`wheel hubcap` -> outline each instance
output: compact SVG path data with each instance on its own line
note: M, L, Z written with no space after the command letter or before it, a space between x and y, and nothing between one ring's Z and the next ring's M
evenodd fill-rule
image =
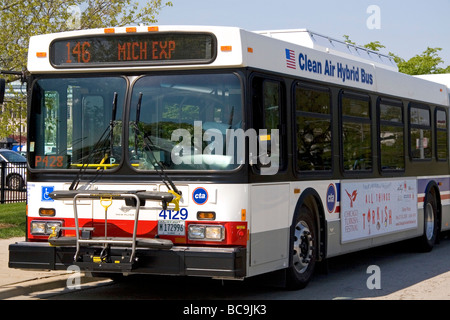
M305 272L310 262L313 257L313 242L312 236L310 230L308 226L304 221L300 221L295 228L294 238L293 257L293 263L295 268L297 272L301 273Z
M425 210L425 230L427 239L430 240L432 239L434 232L434 211L433 206L429 203L427 203Z

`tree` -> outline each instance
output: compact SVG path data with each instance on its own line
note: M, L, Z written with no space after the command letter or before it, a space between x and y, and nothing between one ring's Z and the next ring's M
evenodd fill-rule
M445 62L443 60L437 53L443 49L441 48L432 48L428 47L422 54L415 56L408 60L406 60L391 52L389 52L389 55L392 56L398 67L400 72L411 75L435 74L444 73L450 73L450 65L445 68L438 67ZM380 48L386 48L379 41L375 41L362 46L373 51L379 51ZM354 45L357 44L351 41L349 35L344 35L344 42Z
M172 6L171 1L159 0L147 0L143 6L133 0L0 0L0 24L2 28L0 35L0 70L20 71L26 67L29 38L34 35L80 29L123 26L134 24L152 24L157 22L157 16L163 8ZM14 118L19 112L24 120L26 109L24 99L17 99L9 99L7 106L8 112L3 112L0 121L0 138L5 137L16 131L19 122L14 122ZM16 75L6 75L7 82L13 82L21 77ZM6 123L13 124L8 126L1 125Z
M443 50L440 48L432 48L428 47L422 54L416 55L408 60L407 61L390 52L389 54L393 57L398 66L400 72L412 75L435 74L446 73L450 72L450 66L443 68L438 66L443 63L442 58L438 56L438 51Z
M0 24L2 28L0 38L2 45L0 49L0 68L10 70L21 70L26 64L26 57L29 38L34 35L78 29L98 28L102 27L123 26L133 24L151 24L158 22L156 18L162 8L173 5L170 1L163 3L163 0L147 0L146 4L141 8L137 2L133 3L129 0L15 0L0 0ZM79 23L73 23L74 7L78 10L80 16Z
M378 41L374 41L376 42L371 42L363 46L366 48L373 51L379 51L381 47L382 48L387 48Z
M363 46L363 47L373 51L379 51L380 48L384 48L386 47L379 42L380 41L374 41L376 42L371 42ZM358 46L355 42L351 41L349 35L344 35L344 42L354 46Z
M352 45L357 45L355 42L351 41L349 35L345 35L343 36L345 40L344 42L349 44Z

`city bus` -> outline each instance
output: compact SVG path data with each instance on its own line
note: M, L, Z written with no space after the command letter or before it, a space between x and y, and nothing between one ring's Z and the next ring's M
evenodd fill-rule
M289 289L305 288L317 266L331 257L408 239L419 251L430 251L438 241L439 233L450 229L449 118L449 88L444 84L402 74L391 57L302 29L252 32L232 27L180 26L138 26L82 30L35 36L30 39L27 72L28 101L27 156L28 161L26 239L9 246L9 268L64 270L74 265L87 275L112 277L137 274L208 277L216 279L240 280L265 274L274 275Z

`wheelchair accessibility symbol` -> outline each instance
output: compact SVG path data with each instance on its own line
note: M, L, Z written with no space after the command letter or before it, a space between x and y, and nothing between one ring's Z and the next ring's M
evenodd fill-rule
M41 201L48 201L52 202L54 201L49 195L50 193L54 191L54 186L42 186L42 194Z

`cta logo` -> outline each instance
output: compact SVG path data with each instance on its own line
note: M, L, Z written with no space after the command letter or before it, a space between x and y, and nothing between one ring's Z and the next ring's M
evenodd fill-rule
M333 183L328 186L327 193L327 209L329 213L333 213L335 209L336 203L336 195L337 197L336 189Z
M202 187L198 187L193 191L192 196L194 202L199 205L202 205L206 203L208 199L208 194L206 190Z

